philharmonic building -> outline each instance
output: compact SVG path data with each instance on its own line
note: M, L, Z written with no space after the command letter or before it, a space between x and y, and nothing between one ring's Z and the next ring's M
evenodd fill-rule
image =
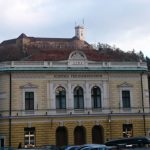
M105 53L95 49L88 43L84 39L84 30L83 26L75 26L75 36L71 38L44 38L30 37L22 34L17 38L4 41L0 44L0 147L9 146L17 148L20 143L24 147L36 147L51 144L59 146L70 145L79 145L87 143L104 143L109 140L119 138L137 136L150 136L150 109L149 98L148 79L147 75L148 73L147 64L139 60L127 61L122 56L105 52Z

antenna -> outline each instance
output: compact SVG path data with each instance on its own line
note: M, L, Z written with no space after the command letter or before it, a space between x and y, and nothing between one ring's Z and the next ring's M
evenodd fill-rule
M76 20L75 22L75 28L77 25Z
M83 27L84 25L84 19L83 17L82 21Z

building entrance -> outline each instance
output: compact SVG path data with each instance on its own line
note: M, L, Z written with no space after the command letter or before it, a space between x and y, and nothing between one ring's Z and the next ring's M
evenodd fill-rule
M1 138L0 136L0 148L4 147L4 138Z

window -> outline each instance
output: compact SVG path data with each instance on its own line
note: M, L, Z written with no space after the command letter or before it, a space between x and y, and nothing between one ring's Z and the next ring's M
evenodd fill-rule
M22 109L26 111L23 112L24 115L24 113L27 114L36 113L36 111L34 111L37 106L37 110L38 109L37 98L38 86L33 84L29 82L30 83L28 83L24 85L20 86L20 88L22 91L22 98L23 102Z
M133 125L131 124L123 124L123 137L132 137L133 135Z
M150 89L150 76L148 78L148 89ZM149 91L149 96L150 94L150 90Z
M148 137L150 137L150 127L149 129L148 127L147 132Z
M25 145L24 143L25 147L26 148L35 147L35 127L29 127L31 128L26 127L25 129L24 127L24 139Z
M127 82L123 82L123 83L117 86L119 88L120 94L120 108L124 108L121 110L126 111L131 111L131 106L133 105L132 101L133 103L133 94L132 96L133 91L132 88L133 90L133 85Z
M56 109L66 109L66 91L64 87L58 86L60 87L57 87L55 92L56 96Z
M93 108L101 108L101 92L99 87L95 86L94 86L91 91L92 105Z
M130 91L128 90L123 90L122 93L122 107L125 108L130 108L131 107L130 100Z
M5 141L4 143L4 137L1 137L0 135L0 148L2 148L6 145L4 145Z
M34 110L34 92L25 92L25 110Z
M84 107L84 100L83 89L79 86L77 86L74 90L74 108L77 109L83 109Z

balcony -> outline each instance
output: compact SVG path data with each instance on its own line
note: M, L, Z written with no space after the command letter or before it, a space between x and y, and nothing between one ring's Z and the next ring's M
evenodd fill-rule
M71 108L61 110L55 109L40 109L36 110L36 109L31 111L27 110L12 110L11 113L11 117L30 117L30 116L34 117L51 116L55 117L60 116L58 117L77 116L96 116L104 116L109 114L118 115L139 115L148 114L150 113L150 109L149 107L145 107L143 113L143 108L141 107L133 107L129 109L117 108L101 108L99 109L85 108L81 110L79 110ZM10 114L9 110L1 110L0 113L0 119L5 118L9 118Z

